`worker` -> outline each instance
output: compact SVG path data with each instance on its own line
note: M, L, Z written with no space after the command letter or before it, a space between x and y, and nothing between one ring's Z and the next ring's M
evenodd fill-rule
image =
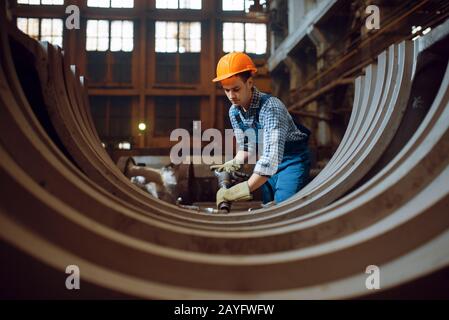
M220 59L217 65L217 75L213 82L220 82L225 94L232 104L229 111L229 115L238 146L238 151L233 159L222 164L210 166L211 170L232 172L240 169L241 165L245 163L258 147L262 147L263 151L256 163L252 174L248 180L240 183L228 189L223 188L219 189L216 195L217 206L224 201L240 201L253 199L251 193L262 186L262 200L264 204L271 202L280 203L297 193L308 181L310 166L310 154L308 146L308 140L310 132L307 128L295 122L284 105L278 98L261 92L255 87L253 77L257 70L253 61L249 56L241 52L231 52ZM257 132L251 136L255 137L255 141L249 141L250 135L242 134L251 128ZM263 141L258 141L258 136L263 137ZM264 130L262 134L257 130Z

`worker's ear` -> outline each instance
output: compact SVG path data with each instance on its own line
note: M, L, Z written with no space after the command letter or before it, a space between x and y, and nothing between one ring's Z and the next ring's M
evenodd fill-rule
M251 76L249 79L248 77L247 84L250 89L253 87L254 83L253 79Z

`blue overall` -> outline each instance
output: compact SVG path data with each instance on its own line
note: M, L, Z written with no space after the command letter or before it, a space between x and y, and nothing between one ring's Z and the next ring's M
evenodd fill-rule
M270 177L262 187L262 201L265 204L274 200L277 204L289 198L295 194L308 183L310 167L310 152L308 146L308 139L301 141L286 141L285 144L283 159L279 165L276 173ZM259 113L263 105L272 96L267 94L261 97L258 110L256 116L256 120L253 129L255 130L256 144L258 144L258 129L263 129L259 121ZM238 114L233 114L238 123L240 128L243 132L251 128L242 122ZM295 121L295 124L300 131L310 136L310 131L300 124Z

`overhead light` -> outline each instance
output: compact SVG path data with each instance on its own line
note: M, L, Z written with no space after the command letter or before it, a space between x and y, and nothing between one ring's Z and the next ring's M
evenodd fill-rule
M412 37L412 41L414 41L422 36L418 35L416 36L413 38Z
M106 144L103 142L101 142L102 147L105 148L106 148Z
M431 27L429 27L425 29L422 33L424 35L430 32L431 31Z
M138 124L138 129L141 131L145 131L146 129L147 128L145 123L143 122L142 122Z
M131 148L131 144L128 142L125 141L123 142L118 143L118 149L126 150L130 150Z

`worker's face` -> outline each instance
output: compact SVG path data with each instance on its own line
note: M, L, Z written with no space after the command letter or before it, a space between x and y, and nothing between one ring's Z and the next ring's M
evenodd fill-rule
M221 81L222 86L225 92L227 97L231 102L233 104L238 105L244 108L248 108L251 101L252 94L253 80L251 77L245 83L239 76L235 76Z

